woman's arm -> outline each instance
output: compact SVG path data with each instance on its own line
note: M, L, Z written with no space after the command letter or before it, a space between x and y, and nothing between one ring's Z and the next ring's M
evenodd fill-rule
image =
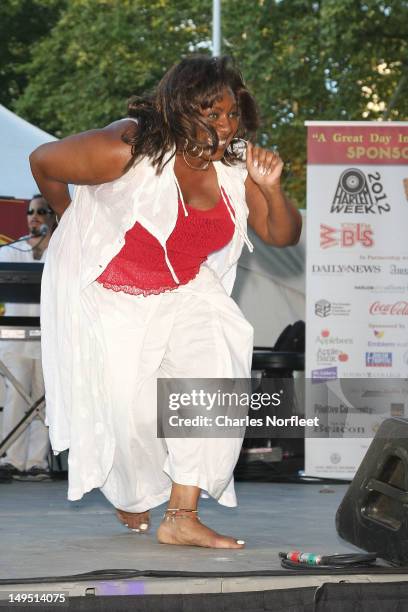
M93 130L70 136L59 141L49 143L39 146L30 156L30 161L32 172L40 191L58 216L62 215L71 202L67 184L83 184L92 185L108 182L116 179L124 174L126 166L131 158L131 147L122 141L122 135L128 130L135 129L136 123L130 120L115 121L105 128Z
M281 189L280 178L283 167L283 161L274 153L248 143L247 154L247 163L248 175L245 182L246 198L249 210L248 223L260 238L268 244L279 247L283 247L296 244L299 240L302 226L302 218L296 207L286 198Z

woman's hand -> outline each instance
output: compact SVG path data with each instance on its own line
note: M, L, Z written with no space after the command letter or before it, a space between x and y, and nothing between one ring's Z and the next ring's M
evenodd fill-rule
M247 147L246 162L248 173L252 180L261 188L267 188L281 185L280 184L280 178L284 164L278 154L260 147L251 145L253 143L248 142Z

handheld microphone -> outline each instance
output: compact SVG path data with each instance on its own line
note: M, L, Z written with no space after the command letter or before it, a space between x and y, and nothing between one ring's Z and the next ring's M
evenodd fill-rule
M44 236L47 234L48 234L49 230L48 226L46 224L42 224L39 228L34 228L31 234L31 236L37 237Z

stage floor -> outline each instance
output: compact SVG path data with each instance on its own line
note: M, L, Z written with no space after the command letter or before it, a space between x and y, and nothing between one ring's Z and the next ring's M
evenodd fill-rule
M2 559L0 566L0 579L17 579L37 577L61 577L60 584L63 589L63 576L106 569L122 569L203 572L234 572L268 570L281 570L278 552L296 549L328 554L360 551L342 540L336 534L334 520L336 512L348 485L289 484L236 482L239 508L227 509L208 499L202 499L200 513L203 522L219 531L246 540L246 549L235 551L163 546L156 541L154 528L150 534L139 535L129 531L117 521L113 509L99 491L90 492L81 502L67 502L66 497L67 482L63 481L33 482L15 482L0 485L0 524ZM341 576L300 576L289 571L276 576L261 576L218 578L149 578L127 581L99 582L90 580L76 584L71 579L65 587L72 594L82 594L92 586L94 594L111 593L182 593L244 591L319 585L330 580L339 581ZM405 580L404 576L395 574L373 576L372 581ZM158 527L164 508L153 509L153 528ZM348 576L348 580L358 581L363 576ZM3 583L0 588L4 595L6 588ZM44 590L45 584L35 586Z

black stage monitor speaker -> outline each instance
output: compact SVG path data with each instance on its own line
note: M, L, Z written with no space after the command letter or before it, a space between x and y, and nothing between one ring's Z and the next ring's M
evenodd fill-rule
M376 553L380 557L396 565L408 566L408 419L392 418L384 421L379 428L376 436L372 442L336 514L336 528L341 537L351 543L367 551Z

